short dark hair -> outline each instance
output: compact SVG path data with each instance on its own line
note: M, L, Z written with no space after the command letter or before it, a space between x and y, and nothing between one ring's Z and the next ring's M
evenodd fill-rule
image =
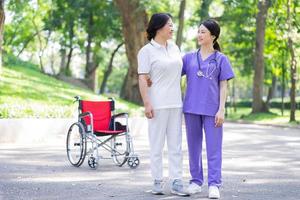
M165 26L168 21L168 20L172 18L171 14L167 13L156 13L152 15L150 20L148 24L148 26L146 30L147 34L147 39L150 41L156 36L157 30Z
M199 24L199 26L201 25L205 26L210 32L212 36L213 35L216 37L213 42L214 43L213 46L215 50L221 51L220 45L219 44L217 40L219 38L220 32L220 27L217 21L213 19L208 19L204 21Z

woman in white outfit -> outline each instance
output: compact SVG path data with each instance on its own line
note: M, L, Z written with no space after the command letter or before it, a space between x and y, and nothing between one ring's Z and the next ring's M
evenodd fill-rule
M148 126L150 149L151 174L153 179L153 183L152 194L163 194L163 188L162 184L163 174L163 162L162 157L165 140L167 138L169 171L169 177L172 181L171 192L181 196L189 196L183 191L182 176L182 125L182 104L180 83L182 67L182 60L179 49L175 43L168 40L172 38L173 32L173 24L170 13L158 13L151 16L147 30L148 44L141 48L138 54L138 64L139 86L145 109L145 115L148 119ZM150 77L152 85L148 88L147 81Z

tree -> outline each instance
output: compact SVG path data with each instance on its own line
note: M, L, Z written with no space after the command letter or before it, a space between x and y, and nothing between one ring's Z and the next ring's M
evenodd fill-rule
M291 87L290 94L290 102L291 106L290 113L290 122L296 121L295 115L296 109L296 89L297 69L297 61L295 57L294 42L292 36L292 22L293 20L291 14L292 14L291 11L292 5L291 0L287 0L287 14L288 34L288 48L290 52L291 57L290 70Z
M101 52L105 50L98 48L104 42L111 42L111 40L117 40L118 43L121 39L121 26L119 16L118 18L119 14L112 1L89 1L84 4L82 13L80 17L81 19L81 25L84 29L86 33L86 37L82 43L81 48L83 52L85 51L86 56L85 77L85 81L91 89L95 90L95 86L97 74L96 71L98 68L100 61L104 61ZM99 10L102 10L101 14L97 14ZM109 75L111 73L105 73L105 75ZM108 78L107 76L103 78Z
M202 21L208 18L209 16L209 6L211 5L212 1L213 0L203 0L201 6L200 10L198 11L199 15L200 21Z
M11 13L11 22L5 25L3 47L7 53L12 53L16 52L18 57L29 45L35 38L38 33L36 32L32 22L34 13L34 8L30 7L28 1L24 1L10 0L6 6L7 10Z
M3 46L8 54L13 54L18 57L26 50L31 53L37 53L41 70L44 74L45 72L44 64L43 60L44 60L43 56L49 40L50 32L46 34L44 28L45 28L43 18L47 17L47 13L50 8L51 4L50 0L27 1L23 0L11 0L6 3L7 8L10 13L10 23L6 24L5 33L5 38Z
M1 75L2 61L2 45L3 35L4 25L5 17L4 4L4 0L0 0L0 73Z
M141 7L138 0L130 0L126 1L120 0L114 0L120 12L122 21L122 29L125 45L126 53L129 63L129 68L124 81L121 92L121 97L132 102L141 103L141 98L139 92L138 85L137 62L137 54L139 50L146 42L146 36L145 32L147 23L147 15L145 9Z
M67 0L63 1L59 0L52 0L52 9L48 11L51 12L51 18L45 18L45 23L48 30L54 31L59 34L61 34L60 40L60 44L62 51L66 50L66 64L60 71L59 73L67 76L71 75L71 71L70 67L74 49L75 49L78 42L77 32L80 31L78 27L80 13L82 12L82 7L84 2L80 0Z
M176 43L180 49L182 42L183 27L184 25L184 15L186 3L186 0L181 0L180 5L180 9L178 18L179 20L179 24L177 34L176 41Z
M117 45L117 46L112 53L110 57L110 60L106 70L104 73L103 79L100 89L99 93L102 94L104 93L106 86L108 78L112 71L113 65L113 61L115 56L119 49L124 43L122 41L121 43Z
M270 6L270 1L268 0L260 0L258 3L258 13L256 19L256 41L254 62L255 68L255 72L253 80L253 96L252 109L252 113L263 112L269 111L268 110L264 101L263 100L263 94L264 72L264 52L265 32L267 15L269 6Z
M49 42L50 37L52 32L49 30L46 35L46 37L43 37L43 32L45 29L45 25L43 19L48 11L47 5L45 2L41 2L41 0L38 0L37 3L37 8L34 13L31 20L36 34L37 36L39 46L38 49L38 55L40 67L42 72L45 73L46 73L45 66L43 60L44 54ZM20 54L19 52L18 56Z

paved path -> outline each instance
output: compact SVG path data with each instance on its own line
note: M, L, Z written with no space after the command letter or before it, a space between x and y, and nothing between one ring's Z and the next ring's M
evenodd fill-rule
M139 131L134 138L135 149L140 156L141 164L138 169L132 170L125 166L121 168L113 165L112 160L102 160L97 170L91 170L85 162L81 168L71 167L67 160L65 150L65 135L58 135L47 142L19 144L0 143L0 200L16 200L20 199L29 200L37 199L42 200L63 199L94 200L111 199L133 200L146 199L207 199L207 189L206 184L202 193L184 198L179 198L168 193L168 184L166 184L166 195L160 196L154 196L150 194L151 180L149 173L149 166L147 132ZM227 123L225 127L223 160L223 186L221 190L222 200L291 200L300 199L300 129L278 128L264 126ZM187 150L184 137L183 145L184 153L184 180L187 185L189 176L188 169Z

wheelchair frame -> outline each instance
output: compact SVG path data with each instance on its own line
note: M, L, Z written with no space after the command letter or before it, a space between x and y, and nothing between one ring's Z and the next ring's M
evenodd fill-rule
M122 130L120 133L114 134L108 134L96 135L94 128L93 113L89 111L83 113L79 104L78 111L79 113L78 118L78 122L73 123L70 127L68 131L67 138L66 142L67 154L68 159L73 166L78 167L82 165L84 161L86 156L88 157L88 164L91 168L96 169L98 165L100 158L105 159L105 158L99 156L99 148L101 147L111 153L111 157L107 159L113 158L114 163L118 166L123 166L127 162L128 166L133 169L137 168L140 163L138 156L134 152L132 138L129 133L128 122L128 113L123 113L115 114L114 104L114 100L110 97L111 105L110 110L112 114L110 119L110 123L113 123L113 131L119 131L116 128L116 118L126 118L126 130ZM120 137L125 137L126 146L124 151L118 150L118 146L124 145L116 140ZM90 121L90 125L86 125L84 118L89 117ZM75 156L71 149L76 147L80 148L77 154L76 151L75 149ZM74 102L80 102L81 101L79 96L76 96ZM74 142L71 141L73 136L77 138ZM87 149L89 141L91 144L91 148ZM99 139L102 137L106 138L103 140Z

